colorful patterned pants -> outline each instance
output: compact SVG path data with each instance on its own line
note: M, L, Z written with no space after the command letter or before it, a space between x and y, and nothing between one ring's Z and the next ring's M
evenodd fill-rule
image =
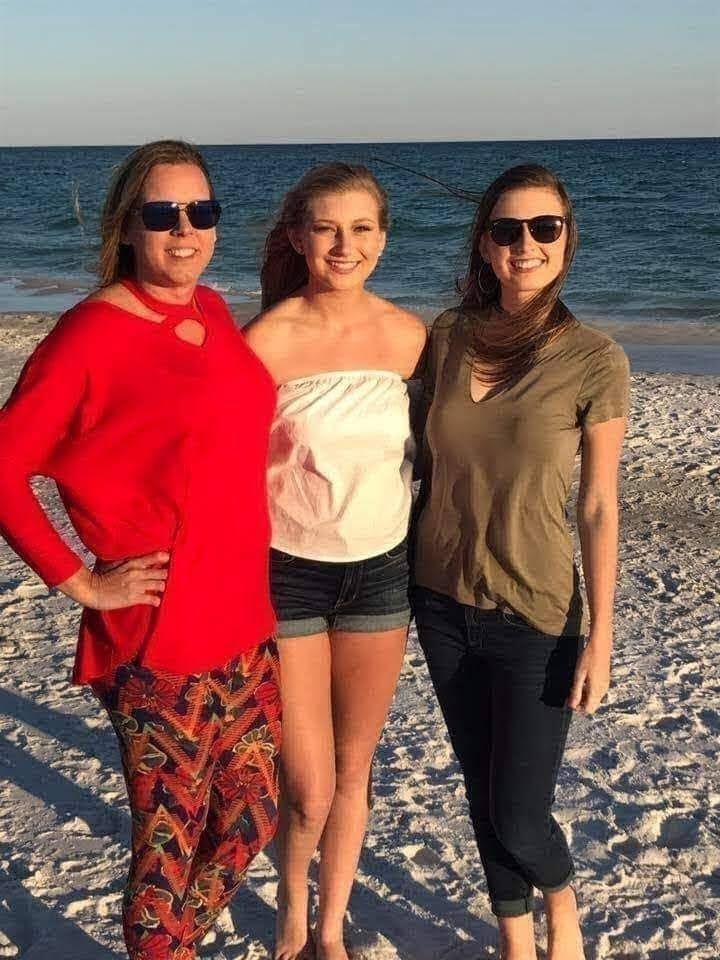
M93 684L94 691L108 711L119 741L132 815L132 858L123 907L123 927L130 960L195 960L197 944L241 884L249 864L274 836L277 819L278 754L280 745L280 705L277 650L272 639L239 656L218 670L182 676L131 664L119 667L112 680Z

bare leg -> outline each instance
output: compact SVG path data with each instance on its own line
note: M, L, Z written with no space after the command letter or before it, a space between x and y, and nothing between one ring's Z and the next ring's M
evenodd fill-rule
M332 702L335 737L336 788L334 797L321 842L320 893L317 938L317 955L320 960L348 960L343 944L343 922L361 850L368 817L368 784L373 754L384 725L402 665L408 630L402 628L378 633L332 632Z
M309 865L322 833L332 801L335 784L333 730L332 726L330 644L326 633L279 640L282 706L283 710L283 742L281 756L280 816L277 842L279 875L275 960L293 960L302 950L307 940L308 920L308 873Z
M545 907L547 916L548 932L548 960L584 960L585 956L579 922L576 899L573 888L569 886L558 892L544 894Z
M501 960L536 960L537 956L535 947L533 917L531 912L518 917L504 918L499 918L499 924L501 951Z

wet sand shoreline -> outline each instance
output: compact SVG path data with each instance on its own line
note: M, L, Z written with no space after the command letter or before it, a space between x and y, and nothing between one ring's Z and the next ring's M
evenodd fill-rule
M619 341L629 354L633 372L690 374L702 376L720 376L720 325L688 321L659 322L655 323L604 321L589 324ZM25 333L40 336L49 331L58 317L58 313L6 311L0 313L0 327L19 336ZM240 327L258 313L259 304L232 304L232 311ZM427 324L431 324L437 312L423 311L421 315Z

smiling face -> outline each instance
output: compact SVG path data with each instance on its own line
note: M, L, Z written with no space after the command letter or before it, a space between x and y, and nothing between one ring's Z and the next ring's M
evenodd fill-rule
M523 224L523 229L517 241L505 247L493 242L488 231L484 231L480 240L480 251L483 258L491 267L501 286L501 305L506 309L516 309L557 278L564 266L567 243L567 229L563 228L561 235L555 242L542 244L535 240L530 233L527 224ZM522 187L509 190L502 194L493 208L489 220L493 221L502 218L529 219L542 215L567 216L561 199L555 191L546 187Z
M317 291L346 290L361 288L376 266L386 242L386 232L380 228L377 199L366 190L352 190L345 192L325 194L313 199L305 222L301 228L288 231L293 248L305 257L309 274L309 282Z
M131 213L122 240L133 247L135 262L135 278L141 284L152 287L192 290L212 257L216 240L216 228L201 230L194 228L183 209L176 227L167 231L152 231L145 228L140 213ZM135 206L139 210L145 202L158 200L173 201L183 204L196 200L211 199L210 187L202 170L192 163L156 164L148 173Z

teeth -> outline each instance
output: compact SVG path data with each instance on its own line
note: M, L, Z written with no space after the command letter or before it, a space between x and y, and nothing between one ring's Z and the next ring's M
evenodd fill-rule
M178 258L186 258L194 255L196 251L194 248L174 248L167 251L171 256Z
M351 262L343 261L329 260L328 263L332 269L342 272L351 272L359 263L355 261Z
M537 259L517 260L512 261L512 264L515 269L524 270L528 270L533 269L542 265L544 261Z

